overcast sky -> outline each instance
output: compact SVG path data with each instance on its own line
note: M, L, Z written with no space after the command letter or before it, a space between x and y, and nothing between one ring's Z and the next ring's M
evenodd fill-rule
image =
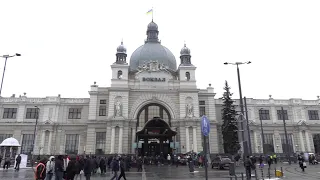
M90 1L76 0L57 0L53 1L33 0L0 0L0 55L7 54L21 53L22 57L15 57L8 60L3 87L2 96L21 95L26 92L28 97L35 97L56 96L60 94L64 97L89 97L88 91L95 80L99 86L110 86L111 72L110 66L115 60L116 49L122 38L128 51L128 61L133 51L145 42L147 25L151 20L151 15L146 15L147 11L154 6L154 20L159 26L159 37L163 45L170 49L176 57L178 64L180 50L183 46L184 40L191 50L192 62L197 68L196 76L198 88L206 88L210 82L215 89L217 98L222 97L224 81L228 81L234 93L234 98L239 98L238 89L236 67L231 65L225 66L223 62L239 62L252 61L252 64L240 66L243 96L264 99L271 95L276 99L301 98L311 100L316 99L320 92L319 72L320 58L320 0L285 1L287 0L251 1L226 1L200 0L196 1L180 0L124 0L118 1L94 0ZM0 59L1 75L5 59Z

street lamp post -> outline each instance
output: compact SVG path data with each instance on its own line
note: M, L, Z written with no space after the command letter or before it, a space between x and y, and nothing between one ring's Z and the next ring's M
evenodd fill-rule
M38 121L39 115L39 107L35 106L36 110L36 120L34 128L34 135L33 133L34 137L33 140L32 155L32 160L33 162L33 157L35 148L36 140L36 134Z
M244 103L246 118L246 124L248 136L248 144L249 142L248 146L249 148L249 152L250 156L252 154L251 139L250 131L249 122L248 112L246 100L246 97L244 97Z
M4 77L6 68L7 59L13 57L17 56L21 56L22 55L17 53L14 55L4 55L0 56L0 57L5 58L5 62L3 72L1 84L0 89L0 98L1 96L2 89Z
M263 154L267 153L265 151L265 141L263 127L262 120L260 117L260 122L261 134L262 142ZM264 108L260 108L259 111L263 109Z
M226 62L223 64L228 65L228 64L232 65L236 65L237 67L238 84L239 88L240 102L240 107L242 116L241 117L240 124L242 132L241 134L242 138L242 144L244 156L245 157L250 154L248 152L249 149L247 141L245 143L245 137L243 120L244 110L243 104L242 93L240 77L239 65L246 64L250 64L251 62L249 61L247 62L242 62L230 63ZM250 131L251 130L247 129L248 132L246 133L250 133ZM247 119L246 121L248 121Z
M281 111L282 117L284 128L286 143L286 147L285 145L286 149L285 147L286 150L285 150L288 161L291 166L290 153L291 153L290 151L288 137L286 126L286 121L285 123L286 118L285 120L285 115L283 107L281 107Z

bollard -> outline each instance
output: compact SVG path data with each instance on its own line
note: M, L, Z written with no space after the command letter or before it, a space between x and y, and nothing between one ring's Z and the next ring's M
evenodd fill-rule
M271 179L270 168L268 168L268 175L269 179Z
M275 177L277 177L277 169L275 167Z
M284 175L283 168L281 166L281 174L283 178Z
M264 168L260 167L261 172L261 176L262 180L264 180L264 174L263 169Z
M244 180L244 175L245 174L241 173L241 180ZM247 179L249 178L248 176Z
M255 175L255 179L258 180L257 172L256 168L254 171Z

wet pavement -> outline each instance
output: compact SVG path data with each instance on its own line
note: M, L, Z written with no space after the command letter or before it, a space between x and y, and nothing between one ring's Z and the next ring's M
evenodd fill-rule
M136 172L136 168L132 169L130 172L126 172L127 179L130 180L205 180L205 168L196 168L194 173L190 173L187 166L181 166L177 167L164 165L166 166L145 166L143 172ZM270 172L271 179L274 179L274 168L280 169L280 167L283 167L284 175L283 179L298 180L302 179L315 180L320 180L320 165L314 165L308 166L305 172L301 172L301 170L297 164L287 165L289 164L278 164L277 167L273 166ZM31 168L24 169L20 169L17 173L14 169L4 170L1 167L0 172L0 180L34 180L33 172ZM229 180L230 178L228 170L220 170L208 168L208 174L209 180ZM96 175L92 176L91 180L105 180L111 178L111 173L107 171L107 174L103 175ZM245 172L243 167L237 167L236 172L238 177L237 179L241 180L241 172ZM266 166L263 170L264 179L268 179L268 170ZM257 171L257 179L261 179L261 171L259 168ZM86 179L83 176L82 180ZM254 170L252 173L254 177ZM251 178L255 180L255 177ZM246 179L245 176L244 174L244 179ZM234 177L231 179L235 179Z

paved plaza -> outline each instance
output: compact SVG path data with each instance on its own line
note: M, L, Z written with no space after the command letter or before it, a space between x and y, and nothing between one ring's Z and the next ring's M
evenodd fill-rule
M173 166L145 166L144 171L142 172L136 172L135 168L128 172L126 174L128 180L201 180L205 179L205 168L196 168L195 173L190 173L187 166L181 166L177 167ZM276 166L278 170L282 165L284 172L284 176L282 179L298 180L302 179L315 180L320 180L320 165L308 166L305 172L301 172L301 169L295 164L290 165L284 164ZM21 169L18 173L12 169L6 170L0 170L0 180L34 180L33 173L32 169L28 168L26 169ZM230 180L229 171L227 170L223 170L209 169L208 173L209 177L209 180ZM91 180L105 180L110 179L111 175L109 171L106 175L96 175L92 176ZM244 168L238 167L236 171L238 175L237 179L241 180L241 172L244 172ZM263 179L268 179L267 174L267 168L264 168L264 174L265 178ZM257 170L258 179L262 179L260 170ZM274 174L274 166L271 174L271 179L275 179ZM255 180L255 177L251 178ZM81 179L84 180L84 178Z

